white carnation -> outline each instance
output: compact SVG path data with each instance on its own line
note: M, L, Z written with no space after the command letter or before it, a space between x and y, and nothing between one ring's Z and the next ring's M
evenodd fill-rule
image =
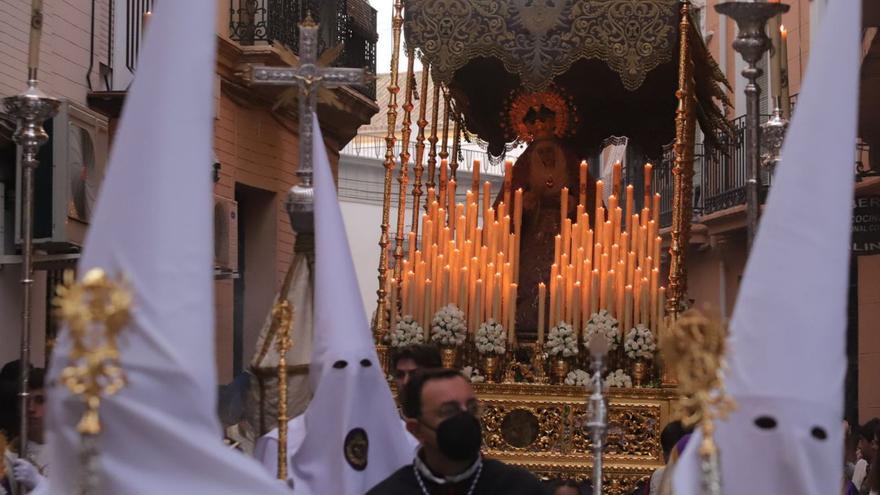
M422 328L412 315L405 315L398 321L394 330L388 334L389 343L393 348L402 347L413 344L419 344L424 343L424 332Z
M653 334L649 328L642 324L639 324L627 332L624 344L624 349L627 356L632 359L642 359L653 360L657 347Z
M481 324L476 333L476 340L475 344L477 349L480 354L504 354L506 350L506 344L507 334L504 328L501 324L490 318L487 322Z
M587 386L590 382L590 375L585 371L581 369L576 369L568 373L564 381L565 385Z
M431 336L431 340L441 345L450 346L460 345L465 341L467 328L465 322L465 315L455 304L450 304L438 310L432 321Z
M609 351L614 350L618 347L620 338L618 330L619 322L604 309L592 314L587 322L584 329L584 346L588 347L590 341L594 335L599 335L605 338L608 344Z
M621 369L617 369L606 376L604 380L604 387L607 388L611 387L628 388L632 388L632 378Z
M570 357L578 354L578 348L577 339L571 325L565 322L561 322L550 329L544 347L548 354L552 356L557 356L561 354L564 357Z

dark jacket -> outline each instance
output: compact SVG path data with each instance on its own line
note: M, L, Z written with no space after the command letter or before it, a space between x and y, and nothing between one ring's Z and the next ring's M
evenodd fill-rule
M473 495L543 495L541 483L531 473L521 468L510 466L496 460L484 459L482 471L474 491ZM413 464L401 468L369 491L366 495L421 495L422 491L415 475ZM423 482L430 495L466 495L473 480L473 477L454 484L438 485L422 477Z

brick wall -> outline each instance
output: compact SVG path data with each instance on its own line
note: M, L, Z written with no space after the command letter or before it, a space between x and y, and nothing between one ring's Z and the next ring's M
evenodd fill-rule
M88 89L87 74L90 63L90 47L92 40L92 0L55 0L44 3L44 28L40 53L40 78L43 90L55 97L62 97L84 103ZM0 96L8 96L23 90L26 76L29 32L30 0L5 0L0 3L0 58L3 62L0 66ZM90 80L94 89L102 89L98 74L99 63L108 61L108 40L110 32L109 6L110 0L94 0L95 13L93 67Z

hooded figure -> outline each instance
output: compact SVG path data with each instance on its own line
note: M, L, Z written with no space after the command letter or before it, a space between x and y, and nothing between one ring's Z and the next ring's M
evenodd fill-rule
M826 495L840 492L843 473L843 389L846 364L845 339L852 197L854 186L853 157L855 143L859 69L860 3L856 0L836 0L829 3L813 48L804 85L783 149L782 158L747 266L731 324L725 376L726 389L739 406L726 421L716 421L723 494L772 494ZM676 495L700 494L699 430L678 462L672 479Z
M360 495L412 460L412 451L378 358L362 302L335 189L335 183L316 116L314 122L315 224L316 233L315 320L310 376L314 389L314 396L305 413L305 438L292 459L294 486L297 495L309 494Z
M79 268L81 276L94 268L102 268L110 278L124 276L133 299L130 321L118 337L119 359L128 384L114 395L103 397L99 411L102 430L97 439L97 494L155 495L160 494L239 495L249 493L284 495L290 493L281 483L271 478L256 462L225 446L216 412L217 381L214 344L213 211L211 164L216 37L215 30L216 0L159 1L140 56L138 71L129 94ZM79 456L81 440L76 428L85 407L58 379L69 362L72 340L65 329L61 333L53 354L48 402L47 429L52 469L48 483L41 483L37 493L73 494L83 474Z

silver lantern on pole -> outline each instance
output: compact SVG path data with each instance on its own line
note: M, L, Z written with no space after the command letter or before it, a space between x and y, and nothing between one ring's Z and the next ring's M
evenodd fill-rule
M759 106L761 89L756 80L765 72L757 65L771 46L771 41L766 32L767 23L772 18L789 10L789 5L778 3L768 3L748 1L731 1L718 4L714 7L718 13L731 17L737 23L738 33L733 43L733 49L740 54L748 66L741 73L748 81L744 91L746 95L746 160L747 168L746 201L748 245L751 246L756 234L759 214L759 181L761 157L761 142L760 111Z
M22 93L2 99L3 104L9 116L16 121L16 129L12 140L18 145L21 156L21 206L22 261L21 272L22 299L20 352L19 403L20 452L25 455L27 451L28 435L28 413L30 357L31 311L31 301L33 281L33 245L34 173L39 164L37 156L41 146L47 142L49 137L43 127L43 122L53 117L58 111L61 102L44 94L38 87L38 71L39 53L43 22L42 0L32 0L30 22L30 34L27 87Z

